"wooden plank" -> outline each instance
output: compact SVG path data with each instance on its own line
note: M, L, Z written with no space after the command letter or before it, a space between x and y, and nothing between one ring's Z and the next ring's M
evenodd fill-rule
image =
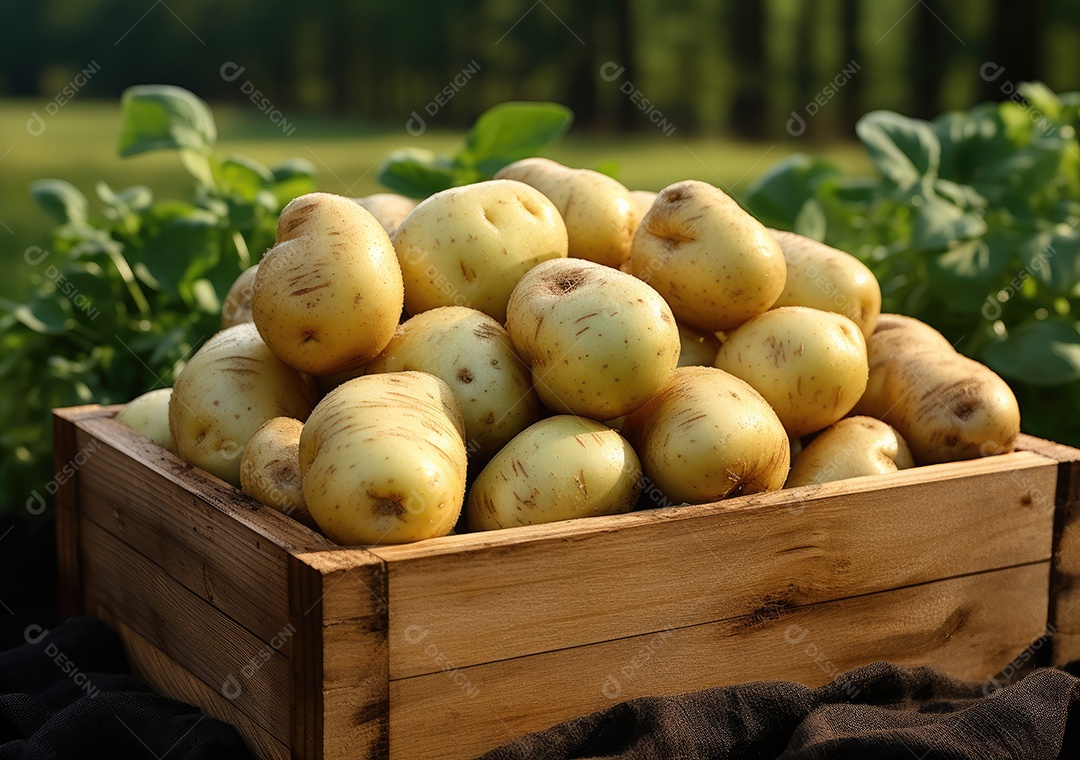
M233 703L192 675L186 669L128 626L114 617L106 621L121 637L133 674L148 683L158 692L170 698L196 706L208 715L231 725L239 732L254 755L265 760L288 760L290 753L288 747L270 734L236 708Z
M459 667L746 615L767 618L784 609L1050 558L1056 464L1032 453L1015 453L973 461L923 467L898 473L738 498L718 504L675 508L445 538L406 546L370 549L388 563L390 599L390 677L394 679L436 672L440 665L420 646L407 645L408 632L425 631L445 658Z
M100 617L107 615L128 626L210 688L215 689L263 729L284 743L289 739L290 662L272 645L292 637L295 632L289 619L281 619L279 636L267 643L176 582L154 564L96 524L83 519L79 526L86 570L84 581L88 613Z
M1018 448L1033 452L1058 462L1058 478L1055 496L1055 513L1049 613L1047 631L1051 634L1050 663L1059 666L1080 659L1080 450L1022 434L1017 441Z
M459 669L447 660L442 672L390 682L392 758L471 758L522 734L638 696L661 696L717 686L768 679L796 680L812 686L830 682L849 669L883 659L906 665L931 665L966 680L988 680L1044 631L1049 564L1045 562L792 609L779 609L769 618L750 616ZM433 632L414 646L428 657L442 657L443 641ZM482 622L472 629L475 637L488 636Z
M251 500L229 485L196 471L134 432L108 419L96 418L79 426L78 444L87 447L96 445L91 466L83 468L79 475L79 510L86 518L123 540L187 588L266 641L277 635L289 615L287 557L293 551L331 546L327 541L300 524Z

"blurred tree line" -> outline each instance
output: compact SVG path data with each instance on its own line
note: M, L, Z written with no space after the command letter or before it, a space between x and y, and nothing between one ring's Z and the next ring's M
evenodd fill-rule
M462 127L488 106L507 99L552 99L573 107L580 126L611 131L651 130L662 119L685 133L715 132L761 138L783 135L792 113L801 114L810 137L849 136L856 117L867 110L887 107L920 117L987 99L1002 100L1001 80L983 81L979 68L988 60L1000 65L1009 81L1041 79L1057 92L1080 88L1080 4L1066 0L752 0L406 0L390 3L373 0L227 0L41 0L7 4L0 32L0 96L59 99L91 62L101 70L81 79L76 96L114 98L127 85L152 82L179 84L212 101L253 101L260 110L336 112L391 125L404 124L414 111L441 128ZM243 72L232 80L221 74L226 63Z

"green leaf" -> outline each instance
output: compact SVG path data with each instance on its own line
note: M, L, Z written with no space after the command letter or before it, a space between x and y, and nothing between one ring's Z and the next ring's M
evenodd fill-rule
M311 161L301 158L293 158L275 166L270 169L275 182L282 182L300 177L311 180L315 179L316 167Z
M988 366L1003 375L1017 379L1033 385L1046 386L1060 385L1080 379L1080 333L1074 320L1054 317L1042 320L1029 319L1016 328L1009 330L1006 341L987 345L980 356Z
M216 142L216 128L212 113L205 102L184 88L168 85L141 85L128 88L122 95L122 112L124 123L118 149L121 156L130 156L149 151L165 149L187 149L207 153Z
M231 155L220 162L217 168L218 176L218 186L223 193L234 193L249 201L253 201L260 191L266 186L273 184L275 180L273 173L259 162L244 156Z
M564 134L573 120L573 113L566 107L556 103L546 102L507 102L495 106L481 114L468 133L464 149L457 157L462 163L476 166L481 172L490 176L507 164L520 159L536 155Z
M924 190L930 191L912 197L912 202L916 209L912 230L912 245L918 249L930 251L940 251L949 247L957 241L969 240L983 235L987 228L985 220L979 215L967 212L963 209L936 195L932 190L924 186Z
M818 241L824 241L827 233L827 218L820 202L812 199L806 202L795 219L794 232Z
M392 151L378 168L377 178L379 182L392 190L413 198L424 198L455 185L455 170L446 160L436 156L432 151L421 149L407 148Z
M863 116L856 124L856 132L865 145L875 166L884 177L902 189L913 187L924 176L936 177L940 166L941 145L932 125L927 122L902 116L892 111L874 111Z
M836 165L825 160L796 153L784 159L769 170L751 185L743 196L747 210L767 226L787 230L793 230L799 213L807 201L814 196L819 186L825 179L839 175L840 171Z
M988 240L972 240L955 246L947 252L928 257L926 262L929 287L942 300L950 310L961 312L976 312L982 308L1010 257L1009 249L1002 245L992 245Z
M62 224L74 223L78 224L86 222L88 217L88 202L83 193L70 183L60 179L43 179L32 182L29 189L32 197L44 211L55 218Z
M1056 294L1069 295L1080 282L1080 235L1075 228L1065 224L1058 224L1049 229L1045 229L1025 239L1018 248L1021 259L1029 272Z

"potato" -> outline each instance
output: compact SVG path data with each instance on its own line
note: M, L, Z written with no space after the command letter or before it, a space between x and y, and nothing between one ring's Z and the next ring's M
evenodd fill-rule
M866 387L868 372L866 342L857 325L843 315L802 307L783 307L761 314L728 334L717 355L713 365L747 381L772 405L790 436L800 436L823 429L845 416L857 403Z
M253 322L252 311L252 295L254 282L259 265L255 264L242 272L230 287L222 306L221 319L221 328L225 329L238 324Z
M673 503L702 503L740 495L780 489L787 477L790 460L789 440L777 415L762 396L746 383L730 374L711 367L679 367L669 384L647 404L628 416L622 431L639 452L646 477Z
M129 402L117 413L115 420L132 428L149 438L155 443L176 455L177 449L169 425L169 404L172 393L172 388L160 388L141 395Z
M911 453L902 436L888 424L868 416L855 416L842 419L823 431L794 458L785 488L815 483L822 483L869 475L890 473L915 466Z
M1012 451L1020 428L1020 415L1015 397L1008 385L987 367L956 352L947 339L931 327L910 317L883 313L868 343L869 379L865 393L855 407L855 412L879 418L896 428L908 443L917 464L925 464L961 460Z
M309 381L274 355L264 342L253 324L244 323L219 332L209 339L186 364L175 384L169 405L169 423L179 457L236 486L240 485L239 469L243 449L253 434L266 420L282 416L305 420L315 402L314 391Z
M785 288L786 264L780 247L764 227L720 190L704 182L689 180L671 185L662 191L634 235L629 271L651 285L665 298L679 321L708 332L731 329L769 309Z
M678 366L712 366L720 346L720 341L714 333L700 331L692 327L682 324L677 324L681 346Z
M312 528L317 527L308 510L303 495L299 458L299 445L303 424L298 420L285 417L276 417L263 424L252 436L244 448L240 464L240 478L241 488L244 493Z
M652 191L634 190L629 193L633 201L637 207L639 218L644 218L645 214L650 210L658 195L658 193Z
M348 381L327 395L318 405L303 428L300 441L300 460L304 497L313 518L326 535L338 544L396 544L446 535L458 521L464 500L467 462L461 409L450 387L436 376L420 372L403 372L364 376Z
M275 355L294 368L313 375L331 375L364 366L387 345L397 326L403 303L402 275L390 239L373 216L350 199L325 193L314 193L298 197L284 208L279 219L276 244L263 258L254 282L252 302L253 319L261 335Z
M467 519L470 530L486 530L539 524L582 517L616 514L631 511L638 501L642 485L640 461L630 444L615 431L598 422L574 416L560 415L543 420L527 428L502 449L478 476L469 493Z
M640 219L638 207L627 188L613 178L591 170L570 168L546 158L527 158L507 165L494 176L498 179L518 180L536 188L552 201L565 222L569 243L569 256L617 268L629 257L632 239Z
M400 225L393 240L405 279L405 306L411 316L441 306L466 306L486 313L500 323L505 322L507 302L515 285L525 273L544 260L567 256L566 227L556 208L542 193L520 182L497 180L449 189L432 196L418 205Z
M392 237L398 227L404 219L417 205L417 200L402 195L391 193L377 193L367 196L352 199L358 204L370 212L383 227L388 236Z
M325 397L328 393L342 384L347 381L362 376L366 373L367 365L365 365L354 369L332 375L318 376L313 377L314 385L319 398Z
M667 384L677 365L680 349L678 329L669 307L655 291L636 278L605 266L578 259L559 259L541 264L521 279L510 298L506 327L512 341L532 373L533 383L542 402L553 410L604 420L618 417L638 408Z
M843 314L856 323L867 339L873 332L881 309L881 290L876 278L869 268L852 255L798 234L770 229L770 233L782 249L787 265L786 285L773 307L802 306Z
M413 370L427 372L441 378L451 387L462 407L467 451L474 462L485 462L520 432L539 419L539 401L532 387L528 370L521 362L505 329L489 315L464 307L441 307L418 314L401 325L387 347L368 367L368 374Z

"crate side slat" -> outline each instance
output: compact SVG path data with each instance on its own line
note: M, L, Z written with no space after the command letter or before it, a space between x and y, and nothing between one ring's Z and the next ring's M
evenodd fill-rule
M638 696L658 696L759 680L796 680L812 686L830 682L846 670L883 659L902 665L931 665L964 680L983 681L992 677L1043 633L1047 596L1031 591L1048 586L1049 562L1044 562L788 610L769 619L746 617L519 658L392 681L390 735L394 758L470 758L518 736ZM441 656L441 642L433 633L416 646Z
M80 562L78 527L78 479L76 471L75 477L55 478L57 489L55 497L59 595L58 600L59 612L63 618L83 614L82 572ZM56 409L53 414L54 475L62 473L65 467L77 461L78 449L75 423L89 414L100 413L99 406ZM37 493L41 509L45 509L44 494Z
M1009 454L988 466L985 461L962 463L966 477L926 480L911 472L868 489L857 483L803 492L806 500L796 504L764 498L728 509L715 505L692 516L642 515L628 525L606 518L590 532L568 532L564 524L552 524L550 539L540 530L530 528L531 540L501 545L498 538L447 554L441 547L376 547L370 551L388 561L390 580L390 674L393 679L435 672L441 667L419 647L406 644L407 631L426 630L448 660L460 667L751 614L768 616L778 609L864 594L1050 558L1056 464L1034 454ZM484 636L476 636L477 622L482 620Z
M229 696L235 707L280 741L289 741L290 677L289 662L282 654L171 578L156 565L93 522L82 520L79 527L87 572L84 579L88 614L117 620L132 629L210 688ZM291 636L288 619L281 621L281 639Z

